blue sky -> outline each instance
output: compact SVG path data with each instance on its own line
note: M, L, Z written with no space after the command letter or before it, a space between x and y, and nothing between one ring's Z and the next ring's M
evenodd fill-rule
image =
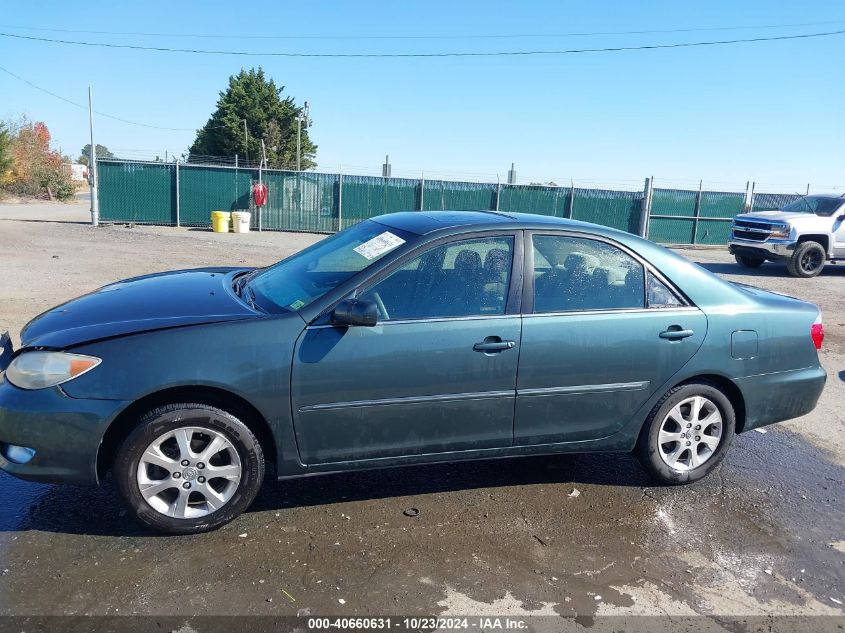
M299 101L310 101L318 164L323 171L378 172L385 154L390 153L394 175L463 176L469 179L505 178L510 163L515 161L520 179L638 186L646 175L677 186L704 181L712 187L736 187L750 179L788 190L811 184L817 190L845 189L845 82L842 77L845 35L824 38L715 47L556 56L418 59L327 59L215 56L77 47L0 37L0 66L69 99L85 103L88 84L94 88L95 109L124 118L160 126L196 129L207 120L229 75L258 64ZM371 52L502 51L640 45L845 30L845 6L842 2L710 1L616 2L597 0L384 3L374 2L180 2L151 0L144 2L85 2L6 3L0 31L52 38L162 46L259 51ZM62 151L76 156L88 139L87 112L42 93L0 71L0 117L27 116L47 123ZM97 141L128 157L185 151L195 134L141 128L97 117ZM464 38L468 35L545 34L729 27L741 30L529 38ZM227 38L157 37L29 30L24 28L216 34ZM456 36L449 39L244 39L248 33L264 36ZM836 21L840 23L764 29L755 26Z

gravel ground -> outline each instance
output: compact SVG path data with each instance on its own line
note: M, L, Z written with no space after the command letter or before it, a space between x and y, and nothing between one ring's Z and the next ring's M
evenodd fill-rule
M327 476L279 484L267 482L252 511L216 533L187 538L151 536L124 516L110 484L98 490L30 484L0 474L0 614L294 614L306 608L317 614L481 614L598 616L642 614L752 616L845 615L845 506L842 495L845 472L845 326L844 267L831 266L816 280L793 280L773 263L751 272L740 269L723 250L681 250L684 255L724 277L811 300L822 307L827 336L821 356L830 378L817 410L803 418L738 437L725 463L703 482L682 488L654 488L627 454L518 459ZM0 205L0 252L4 281L0 291L0 330L9 329L15 342L25 321L51 306L118 279L161 270L210 265L266 265L309 244L322 236L277 233L216 235L206 230L88 225L86 205ZM402 514L410 506L421 510L415 519Z

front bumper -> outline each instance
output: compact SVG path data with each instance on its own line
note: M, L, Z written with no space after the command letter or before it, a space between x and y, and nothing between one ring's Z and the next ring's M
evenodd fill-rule
M70 398L58 387L30 391L14 387L0 371L0 468L17 478L43 482L64 482L82 485L94 485L98 483L96 463L98 449L106 427L128 403L120 401ZM35 448L35 453L31 460L24 464L15 463L6 458L7 444Z
M787 238L770 238L764 241L749 240L732 237L728 243L730 254L746 254L763 255L768 258L773 259L782 259L789 258L792 254L796 246L796 242Z

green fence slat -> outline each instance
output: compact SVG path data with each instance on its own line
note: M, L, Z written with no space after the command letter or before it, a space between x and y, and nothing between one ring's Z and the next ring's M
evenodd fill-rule
M332 232L337 230L337 200L338 176L331 174L324 174L308 172L288 172L271 170L263 172L263 181L267 188L267 203L261 210L261 227L270 230L281 230L315 232Z
M425 180L422 209L427 211L448 210L458 211L477 210L495 210L495 200L497 185L488 183L477 183L457 181Z
M730 222L711 221L715 218L731 218L743 211L745 200L745 193L668 189L655 189L653 193L651 215L649 226L649 239L663 243L682 244L711 244L726 243L730 232ZM698 212L697 231L695 227L696 208Z
M638 232L642 207L642 192L637 192L575 188L572 218L583 221L590 222L618 229L632 233Z
M718 220L710 218L700 218L698 226L696 243L699 244L711 245L726 244L729 240L732 222L724 220Z
M754 193L753 200L753 211L778 210L802 197L797 194L782 194L760 193Z
M731 218L743 212L745 201L745 193L725 192L703 191L701 195L700 212L700 217L705 218Z
M652 202L651 211L652 215L694 216L695 210L697 191L670 189L662 189L654 188L652 196Z
M419 181L414 179L389 179L377 177L361 176L343 176L342 208L343 226L347 227L362 220L392 212L405 211L413 211L418 209L418 195Z
M176 219L175 204L176 198L174 164L130 162L97 160L98 197L100 208L100 219L104 221L132 222L142 224L173 225Z
M186 226L204 226L209 224L211 211L249 211L251 207L251 187L253 179L257 180L257 170L213 167L209 166L180 165L179 171L180 185L180 223Z
M659 243L678 244L692 244L693 240L693 234L694 218L672 219L652 217L649 222L649 230L648 239Z
M571 192L570 188L514 185L502 185L499 200L499 211L532 213L557 217L567 217Z

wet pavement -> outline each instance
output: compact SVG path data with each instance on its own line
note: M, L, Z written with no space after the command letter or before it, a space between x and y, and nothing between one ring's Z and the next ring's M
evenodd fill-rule
M708 478L689 487L652 487L636 461L626 454L522 458L333 475L266 484L250 512L214 534L184 537L151 536L124 514L112 486L96 489L31 484L0 476L0 562L0 614L295 614L305 608L318 615L478 613L488 604L504 612L587 616L621 613L730 614L843 614L834 600L845 601L845 505L842 498L845 470L793 433L776 429L738 436L724 464ZM420 512L413 518L403 512L413 507Z

